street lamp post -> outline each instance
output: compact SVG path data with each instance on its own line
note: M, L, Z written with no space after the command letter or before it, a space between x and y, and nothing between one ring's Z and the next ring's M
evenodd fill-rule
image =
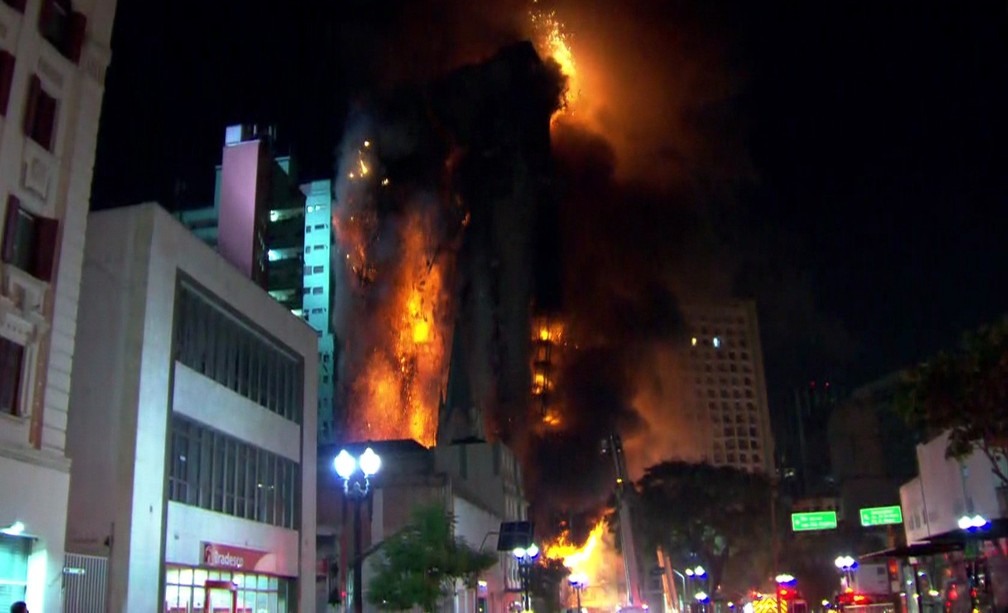
M577 612L581 613L582 611L581 591L587 586L587 578L585 575L578 573L570 576L569 581L570 586L574 589L576 596Z
M686 579L685 575L681 573L673 568L672 572L681 579L682 591L679 595L679 606L680 610L684 609L686 601L685 600L687 596Z
M971 601L971 609L975 611L979 610L979 596L977 592L978 580L978 570L979 548L976 541L968 536L986 530L990 524L989 520L980 515L964 515L958 519L958 527L966 533L964 541L964 557Z
M522 583L523 597L523 610L527 611L531 610L530 601L530 573L531 567L539 553L539 549L534 543L526 547L516 547L512 552L519 565L520 575Z
M841 587L844 589L848 589L853 587L853 571L857 566L857 561L852 557L848 555L843 555L836 558L834 563L838 570L840 570L842 574L842 583Z
M345 449L341 450L334 460L333 465L338 476L343 480L344 494L352 503L354 512L354 528L353 591L353 610L357 613L363 613L363 597L361 531L360 507L371 493L370 478L379 472L381 465L381 458L368 446L359 458L353 456Z

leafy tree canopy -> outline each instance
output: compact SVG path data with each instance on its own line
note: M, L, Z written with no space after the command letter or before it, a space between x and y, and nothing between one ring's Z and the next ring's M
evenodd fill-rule
M643 536L650 546L662 546L678 569L702 565L710 575L708 591L712 593L720 586L723 594L737 594L762 583L769 573L772 562L770 510L771 486L764 476L744 472L733 468L668 461L649 467L638 484L641 504L638 514Z
M370 582L367 595L369 602L383 609L392 610L404 610L419 607L425 611L434 611L442 598L453 593L457 580L462 580L470 587L474 587L480 573L497 563L496 554L480 552L454 537L454 517L447 513L440 504L417 507L413 512L411 521L401 530L384 541L380 555L373 564L376 573Z
M906 373L904 383L897 399L897 408L912 426L924 428L933 435L949 432L949 440L946 452L947 457L961 458L979 449L990 460L993 471L1003 485L1008 486L1008 478L1003 467L1008 439L1008 316L994 324L965 335L958 349L952 352L943 352Z

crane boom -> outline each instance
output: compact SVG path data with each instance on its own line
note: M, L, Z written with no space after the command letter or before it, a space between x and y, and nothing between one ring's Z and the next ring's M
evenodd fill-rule
M627 492L628 475L620 436L614 433L610 435L607 441L606 450L611 454L614 463L616 482L616 507L619 524L627 592L627 608L639 608L643 606L643 602L641 598L638 564L630 504L630 497Z

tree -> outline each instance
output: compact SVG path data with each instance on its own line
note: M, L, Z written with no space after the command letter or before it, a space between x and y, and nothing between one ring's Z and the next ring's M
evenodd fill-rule
M722 593L729 595L739 594L766 581L772 563L770 509L771 486L764 476L745 472L732 468L680 462L664 462L648 468L638 484L640 500L638 515L643 537L651 547L662 546L679 570L701 564L709 575L707 591L713 595L720 585Z
M994 324L965 335L958 349L952 352L943 352L906 373L904 383L897 397L897 408L912 426L925 428L932 436L948 431L949 435L946 457L963 458L978 450L988 458L993 473L1004 487L1008 487L1008 476L1003 466L1008 446L1008 316Z
M373 564L376 573L370 584L367 595L369 602L383 609L404 610L419 607L425 611L434 611L442 598L452 593L458 580L463 580L468 587L475 587L478 575L498 562L495 554L479 552L454 536L454 518L444 510L439 503L414 509L410 523L383 542L380 555Z

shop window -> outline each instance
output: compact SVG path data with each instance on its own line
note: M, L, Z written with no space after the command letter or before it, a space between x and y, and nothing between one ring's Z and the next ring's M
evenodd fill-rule
M55 253L58 221L34 215L23 208L17 198L10 195L5 216L1 256L3 261L20 269L43 281L51 280Z
M16 416L20 415L20 387L24 350L22 346L8 339L0 337L0 413Z
M60 54L75 63L79 61L86 31L86 17L81 13L72 10L72 4L67 0L43 0L39 18L39 30L42 37L55 47Z
M5 606L9 603L25 600L27 581L27 573L28 557L30 553L31 540L26 538L0 535L0 602Z
M24 134L46 149L52 151L57 115L57 100L45 91L38 76L33 75L30 80L24 118Z

